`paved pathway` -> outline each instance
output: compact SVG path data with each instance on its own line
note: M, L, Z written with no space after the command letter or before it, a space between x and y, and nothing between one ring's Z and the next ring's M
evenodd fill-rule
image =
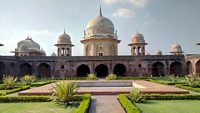
M125 113L124 109L121 106L117 98L117 95L111 95L113 96L107 95L103 95L105 96L92 96L92 100L90 106L89 113Z

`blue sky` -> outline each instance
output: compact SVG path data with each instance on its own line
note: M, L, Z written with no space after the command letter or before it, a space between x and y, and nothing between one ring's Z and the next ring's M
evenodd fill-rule
M115 27L118 31L118 36L121 41L119 45L119 55L130 55L130 49L127 45L131 39L131 35L136 32L138 27L140 33L144 35L146 42L150 44L146 47L146 53L154 54L157 49L159 49L165 54L169 54L171 46L175 43L181 44L183 51L188 54L193 53L200 54L199 47L195 44L200 41L200 6L200 0L0 0L0 43L6 45L0 48L0 55L15 55L9 52L12 51L16 48L18 42L25 39L28 35L32 37L33 40L40 44L41 48L46 51L47 55L51 55L52 51L56 52L56 48L54 45L57 41L59 35L63 33L64 28L71 37L72 42L75 46L73 49L73 56L79 56L83 55L83 45L79 42L83 37L83 33L89 20L95 17L99 14L99 6L101 3L103 15L108 18L114 23Z

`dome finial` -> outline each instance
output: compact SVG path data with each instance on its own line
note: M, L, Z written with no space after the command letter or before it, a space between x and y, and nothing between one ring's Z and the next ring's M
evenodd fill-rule
M138 28L137 26L137 33L139 33Z
M65 27L64 30L64 34L66 34L65 31Z
M99 9L100 13L99 11L101 17L102 15L101 4L100 6L100 11Z

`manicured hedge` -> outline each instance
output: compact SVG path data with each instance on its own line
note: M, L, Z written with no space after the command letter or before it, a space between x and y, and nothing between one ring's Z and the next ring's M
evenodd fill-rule
M194 88L189 86L185 84L177 84L174 86L188 90L195 91L196 92L200 92L200 88Z
M116 80L148 80L150 78L148 77L117 77Z
M127 95L123 94L120 94L118 97L119 101L126 112L127 113L140 113L142 112L138 109L140 108L136 108L138 107L132 103L128 98Z
M91 95L90 94L86 94L82 96L82 100L78 108L75 113L88 113L89 108L91 100Z
M11 89L13 90L5 90L5 92L4 93L0 93L0 96L2 96L13 93L20 91L25 90L30 88L30 86L20 86L22 87Z
M161 80L157 80L149 79L150 80L146 80L148 81L157 83L166 85L170 85L183 84L182 82L173 82Z
M35 82L31 84L31 87L36 87L48 84L55 82L53 81L46 81L42 82Z
M47 102L51 101L49 96L0 96L0 103L4 103L19 102Z
M146 100L200 100L200 95L188 94L168 94L164 95L158 94L152 94L150 95L145 95Z

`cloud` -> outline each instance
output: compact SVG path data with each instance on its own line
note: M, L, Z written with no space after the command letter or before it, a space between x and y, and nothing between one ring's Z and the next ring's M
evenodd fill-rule
M151 0L129 0L130 3L134 5L134 6L138 8L142 8L146 6L149 2Z
M123 2L126 2L126 0L102 0L103 2L107 4L111 4Z
M146 21L142 24L145 26L148 26L154 23L156 21L153 19L151 19Z
M136 7L139 8L143 8L148 5L148 4L150 0L102 0L104 3L109 4L122 3L127 3L131 4Z
M112 15L112 16L124 18L133 18L135 15L135 13L129 9L121 8L119 9L117 9Z

